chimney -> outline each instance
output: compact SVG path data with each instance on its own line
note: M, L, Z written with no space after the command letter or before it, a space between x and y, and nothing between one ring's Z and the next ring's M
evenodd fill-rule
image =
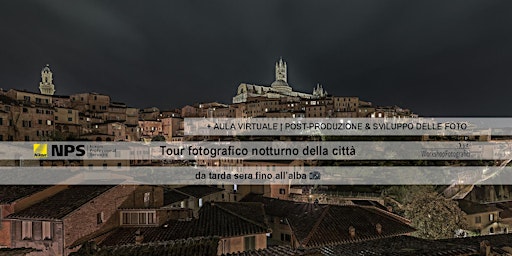
M349 234L350 238L353 238L351 239L355 238L356 234L356 231L354 227L352 226L350 226L349 229Z
M480 242L480 256L490 256L491 254L491 246L489 241L487 240L482 240L484 241Z
M379 223L377 223L376 226L376 231L378 235L381 235L382 233L382 225Z
M144 237L141 233L140 229L138 229L135 233L135 244L141 244L144 239Z

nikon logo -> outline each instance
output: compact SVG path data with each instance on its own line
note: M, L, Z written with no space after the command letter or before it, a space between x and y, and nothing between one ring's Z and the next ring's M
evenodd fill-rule
M84 156L86 153L85 149L85 145L50 145L51 155L48 154L48 144L33 144L34 159L35 158L46 158L50 156L54 157L73 156Z
M35 159L36 158L44 158L48 157L48 145L46 144L33 144L33 150Z

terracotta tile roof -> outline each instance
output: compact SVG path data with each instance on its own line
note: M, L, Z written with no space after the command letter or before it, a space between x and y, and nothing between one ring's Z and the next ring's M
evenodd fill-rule
M50 197L19 212L7 216L7 218L32 219L61 219L81 206L110 189L114 187L114 185L78 185L74 186L71 186L67 189L60 192Z
M38 249L22 247L18 248L0 248L0 256L23 256L29 254L33 252L40 252L43 250Z
M95 248L89 244L84 245L79 251L70 254L70 256L81 256L85 255L106 256L123 256L127 255L136 256L158 255L177 256L189 255L206 256L213 256L217 255L219 239L218 237L201 237L197 238L193 238L178 240L154 243L130 244L97 248Z
M366 255L411 256L444 255L473 255L476 251L477 248L450 244L434 240L427 240L409 236L396 236L398 237L393 237L348 244L344 244L333 246L329 246L318 248L321 254L325 256L355 256Z
M484 236L478 236L462 238L443 239L438 241L446 242L451 244L468 245L479 245L480 241L486 240L490 242L491 246L496 247L501 247L508 246L512 247L512 233L507 234L488 235Z
M295 249L288 246L273 246L265 249L255 250L235 253L223 254L223 256L316 256L320 255L318 250L311 249L303 250Z
M39 185L35 186L29 185L3 185L1 186L0 187L0 204L8 204L43 190L50 187L51 186L43 185Z
M190 185L174 189L182 193L192 196L196 198L201 198L208 195L222 191L223 191L223 189L212 186L202 185Z
M415 231L408 223L408 221L398 216L375 207L366 207L354 205L326 205L305 203L281 200L264 197L260 195L249 195L241 201L262 202L265 206L265 213L270 216L281 217L289 224L292 231L302 247L316 247L334 244L350 243L392 236L396 236L406 234ZM349 230L352 226L355 230L355 236L351 237ZM377 223L382 227L380 235L377 231Z
M261 256L280 255L295 256L302 255L343 256L378 256L382 255L393 256L437 256L446 255L454 256L458 255L462 256L475 255L479 255L480 242L486 240L490 242L493 255L510 255L500 248L512 244L511 234L507 235L501 235L474 237L440 240L430 240L418 238L410 236L398 236L366 241L353 243L343 244L298 250L287 246L270 247L263 250L257 250L231 254L225 256L251 256L256 255Z
M378 202L371 200L351 200L355 205L366 206L373 206L383 210L386 210L387 212L387 208Z
M512 202L508 202L504 203L496 204L498 205L496 206L502 210L502 212L500 212L500 218L504 219L511 218L512 218Z
M467 214L472 214L483 213L499 211L503 211L497 207L493 204L482 204L476 203L466 200L457 200L458 204L462 211L463 211Z
M227 237L240 236L252 234L260 234L268 232L268 229L264 222L265 217L263 212L263 208L261 204L247 203L205 203L199 212L199 218L188 221L171 221L159 227L120 227L107 237L101 243L102 246L109 246L135 243L135 234L138 230L144 238L143 242L151 242L166 241L196 237L208 237L212 236ZM241 215L242 211L247 211L247 214Z
M165 189L164 192L164 206L167 205L182 201L189 198L190 196L178 191L171 189Z

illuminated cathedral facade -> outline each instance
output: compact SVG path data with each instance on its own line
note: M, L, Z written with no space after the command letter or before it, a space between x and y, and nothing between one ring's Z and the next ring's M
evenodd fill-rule
M294 91L292 87L288 84L287 73L287 63L281 58L275 65L275 80L270 86L258 85L242 83L238 86L237 93L233 98L233 103L239 103L246 102L249 98L256 97L276 98L287 97L297 97L305 99L313 99L322 98L327 96L327 92L323 89L322 85L318 84L311 94L307 93L300 92Z

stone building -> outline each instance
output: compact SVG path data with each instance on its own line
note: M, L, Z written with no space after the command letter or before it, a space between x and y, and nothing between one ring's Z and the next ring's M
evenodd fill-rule
M292 87L288 84L287 69L287 64L281 58L275 65L275 81L269 86L257 85L242 83L238 86L237 93L233 98L233 103L239 103L246 102L249 98L254 97L279 98L282 97L298 97L307 99L314 98L321 98L327 96L327 92L319 85L313 89L313 93L311 94L293 91Z
M119 225L118 209L133 193L135 186L121 185L117 186L111 185L82 185L78 186L72 186L53 195L20 211L8 215L5 219L10 221L11 229L11 247L27 247L42 250L36 255L67 255L79 248L71 248L74 243L83 237L102 230L108 230Z

